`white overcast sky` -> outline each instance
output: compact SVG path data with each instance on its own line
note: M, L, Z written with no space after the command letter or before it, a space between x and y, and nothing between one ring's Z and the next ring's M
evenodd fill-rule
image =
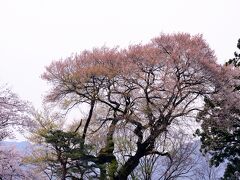
M104 45L109 46L117 46L124 47L130 44L142 42L146 42L162 33L185 32L193 34L201 33L214 51L215 50L219 62L222 63L232 57L235 50L237 41L240 36L240 25L239 21L240 17L240 0L64 0L0 0L0 84L7 83L20 97L33 103L37 108L41 108L41 102L44 92L50 87L39 78L44 71L44 67L50 64L52 60L57 60L83 50Z

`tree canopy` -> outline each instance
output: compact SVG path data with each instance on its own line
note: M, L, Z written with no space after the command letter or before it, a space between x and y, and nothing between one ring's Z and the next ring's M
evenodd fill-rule
M5 86L1 86L0 89L0 141L12 135L12 127L16 127L20 129L25 126L28 126L31 121L29 115L30 109L30 105L26 102L20 99L18 96Z
M18 96L5 86L1 86L0 89L0 179L17 179L15 180L22 179L38 179L38 177L34 175L34 173L30 167L23 163L23 153L19 151L13 147L7 147L1 142L7 138L14 138L14 131L26 129L30 125L32 121L30 117L30 113L31 109L29 103L20 99Z
M41 77L52 85L52 89L46 97L44 102L48 102L60 104L62 108L69 109L75 106L82 105L87 105L89 110L85 119L80 124L75 127L75 131L80 131L83 145L92 144L98 144L97 152L87 156L90 162L96 165L100 171L99 179L126 179L138 165L141 158L149 155L156 154L169 157L169 153L165 146L165 141L163 140L161 144L156 146L156 142L160 139L166 139L171 129L175 128L192 118L196 116L197 112L203 109L203 99L217 92L224 86L226 82L229 84L229 79L235 71L226 67L218 65L214 53L200 35L193 36L181 33L170 35L163 34L147 44L132 45L125 49L111 48L104 47L100 48L96 48L91 51L85 51L81 53L62 60L52 62ZM123 133L127 133L133 137L132 141L133 147L131 154L123 149L116 141ZM118 156L119 153L124 154L127 159L124 163Z

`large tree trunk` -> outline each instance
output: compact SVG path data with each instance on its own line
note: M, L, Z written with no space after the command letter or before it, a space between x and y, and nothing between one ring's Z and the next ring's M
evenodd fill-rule
M154 146L155 138L158 136L154 135L153 135L148 138L142 143L137 145L137 150L135 155L130 157L124 165L119 169L118 174L113 178L116 180L127 180L127 178L133 171L138 165L141 158L146 155L146 154L154 149Z
M147 150L146 148L146 144L141 144L140 146L139 144L137 151L135 155L130 157L127 161L120 169L118 172L118 173L114 178L114 180L127 180L127 178L133 171L138 165L140 160L145 154Z
M62 175L61 180L65 180L67 175L67 171L66 164L62 164Z

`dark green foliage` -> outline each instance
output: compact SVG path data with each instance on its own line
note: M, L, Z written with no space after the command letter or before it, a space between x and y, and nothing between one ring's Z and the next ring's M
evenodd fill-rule
M92 173L92 169L95 169L94 165L90 164L89 163L87 159L85 158L89 153L91 147L83 144L83 142L82 138L78 133L74 132L65 132L61 130L50 130L48 133L43 136L45 138L45 142L50 146L53 156L53 158L49 158L49 163L54 170L57 177L61 177L61 179L68 178L82 179L86 174L91 173Z
M82 142L82 138L77 134L73 132L65 132L61 130L51 130L44 136L45 138L46 143L50 144L53 146L57 153L61 153L62 158L68 158L75 159L81 157L84 153L85 149L81 147Z
M226 169L225 172L224 177L221 179L230 180L239 180L240 176L239 171L240 173L240 159L238 158L233 158L228 164Z
M226 162L228 167L225 170L224 177L221 179L232 180L239 179L240 167L240 112L239 107L233 106L229 106L227 107L224 103L224 98L220 98L218 99L209 97L205 99L205 105L204 109L198 116L198 120L202 122L201 126L203 130L199 130L195 133L201 137L202 144L201 149L203 153L208 153L212 155L211 161L211 165L217 166L221 163ZM236 68L240 67L240 53L234 52L235 57L227 62L226 66L230 65L234 65ZM236 92L240 90L240 85L236 84L234 88L233 92ZM223 113L226 107L230 108L225 112L229 112L226 114ZM237 47L240 49L240 40L239 38ZM227 93L225 97L227 99ZM234 77L236 78L240 78L240 77Z
M212 155L211 161L211 165L217 166L225 161L228 164L223 179L230 179L226 177L231 177L238 172L240 172L240 125L236 123L231 125L231 127L224 127L224 125L218 124L213 120L211 116L209 117L207 113L203 113L201 114L200 114L199 118L204 119L202 123L202 132L198 130L197 134L201 137L201 140L202 144L201 149L203 153L208 153ZM228 116L233 116L240 115L240 114L236 112Z
M234 52L234 55L235 57L229 60L226 64L227 65L232 64L236 67L239 67L240 65L240 54L236 52ZM238 41L237 47L240 49L240 38Z

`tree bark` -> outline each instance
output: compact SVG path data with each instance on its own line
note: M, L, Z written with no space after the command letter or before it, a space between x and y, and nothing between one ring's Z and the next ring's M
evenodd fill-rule
M67 171L66 164L62 164L62 175L61 180L65 180L67 175Z
M141 158L145 155L146 151L152 150L151 149L153 148L152 146L150 150L149 148L148 150L149 145L148 143L144 143L139 145L138 144L138 148L137 151L135 155L130 157L127 161L120 169L118 172L118 173L114 178L114 180L127 180L127 178L138 165Z

